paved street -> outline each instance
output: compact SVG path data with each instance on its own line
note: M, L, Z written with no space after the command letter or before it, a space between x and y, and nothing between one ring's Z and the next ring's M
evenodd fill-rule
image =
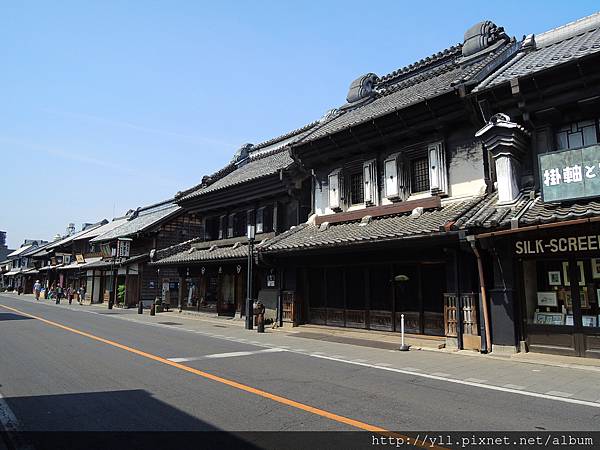
M400 432L424 430L597 430L600 417L600 386L585 381L599 378L597 372L421 351L399 352L303 338L291 333L270 330L261 335L224 320L199 320L181 315L138 316L135 310L109 310L96 306L56 305L45 302L36 303L29 297L0 295L0 405L14 416L19 430L156 431L257 431L281 431L394 430Z

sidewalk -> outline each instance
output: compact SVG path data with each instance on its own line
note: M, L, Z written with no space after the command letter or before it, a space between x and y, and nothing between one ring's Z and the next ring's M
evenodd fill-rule
M413 349L408 352L396 351L400 341L399 336L392 335L383 345L374 343L381 333L346 330L339 331L318 327L304 327L276 329L268 328L262 334L245 329L241 320L194 314L183 314L176 311L150 316L147 310L140 316L135 309L115 309L108 313L112 318L131 321L149 326L166 327L188 333L190 339L221 339L239 343L241 349L248 345L276 349L297 354L299 358L310 357L322 359L324 364L348 364L349 377L356 370L384 370L414 377L414 382L426 382L432 380L506 392L523 396L530 396L600 408L600 361L581 358L559 357L529 353L510 356L483 355L475 352L438 350L424 351ZM107 308L102 305L83 306L75 305L55 305L49 306L105 315ZM23 301L34 302L31 296L21 296ZM271 358L277 359L277 352Z
M448 349L443 346L444 341L443 337L406 334L405 341L411 347L411 351L422 350L473 358L490 359L512 363L536 364L540 365L576 369L596 372L600 372L600 359L553 355L533 352L516 353L511 355L501 354L481 354L477 351ZM370 330L342 328L337 327L307 324L296 327L287 326L275 328L270 325L266 326L266 332L286 333L300 338L372 348L388 350L397 350L400 345L400 335L396 333L382 332ZM245 328L245 319L240 317L218 316L212 313L183 310L181 313L175 308L168 312L159 313L156 317L185 318L190 320ZM107 310L107 304L84 304L82 307ZM2 293L17 298L35 299L32 294L24 294L20 296L10 293ZM114 311L127 311L133 314L138 311L134 308L114 308ZM63 298L60 305L70 306ZM48 300L41 300L45 303L55 303ZM144 309L144 315L149 315L148 310ZM79 306L75 301L72 306Z

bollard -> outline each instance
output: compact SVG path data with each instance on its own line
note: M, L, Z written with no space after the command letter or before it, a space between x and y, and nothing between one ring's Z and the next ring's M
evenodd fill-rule
M150 315L153 316L155 315L156 311L156 305L153 303L150 310Z
M108 309L113 309L113 303L111 299L109 299L108 305Z
M139 301L138 306L138 314L143 314L143 302L141 301Z
M60 302L60 300L58 296L56 296L55 304L59 304Z
M401 345L399 349L401 351L408 351L410 346L405 344L404 337L404 324L405 326L404 318L404 314L401 314Z

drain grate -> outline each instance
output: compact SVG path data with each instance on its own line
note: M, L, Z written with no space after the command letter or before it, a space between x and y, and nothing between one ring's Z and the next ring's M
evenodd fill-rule
M182 325L181 323L169 322L158 322L159 324L168 325L176 326L178 325Z

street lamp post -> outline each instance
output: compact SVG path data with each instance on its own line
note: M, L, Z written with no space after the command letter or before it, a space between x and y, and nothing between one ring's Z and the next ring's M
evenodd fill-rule
M255 229L254 225L248 225L247 229L248 247L247 277L247 288L246 311L246 315L245 328L249 330L253 330L253 311L252 288L252 268L253 246L254 241L255 237Z

